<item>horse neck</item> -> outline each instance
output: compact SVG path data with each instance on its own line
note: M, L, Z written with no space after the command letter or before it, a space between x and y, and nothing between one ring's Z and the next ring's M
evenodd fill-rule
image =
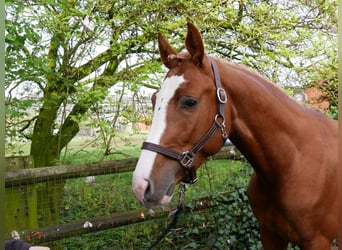
M224 86L229 94L230 115L231 117L230 139L251 164L256 171L266 175L272 173L270 178L273 178L276 171L282 172L287 167L287 163L293 155L294 146L290 138L296 137L300 138L300 126L298 122L303 114L303 108L292 100L280 90L272 84L260 76L240 66L228 65L224 66L222 74L222 81ZM274 170L274 166L280 166ZM284 159L288 160L285 163Z

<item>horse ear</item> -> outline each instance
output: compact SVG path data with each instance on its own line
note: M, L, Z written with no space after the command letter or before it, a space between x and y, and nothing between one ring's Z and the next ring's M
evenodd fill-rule
M201 66L203 62L204 52L204 47L201 36L198 30L192 23L188 22L188 31L185 42L186 48L192 57L192 61L198 66Z
M166 67L170 69L175 66L173 62L171 61L169 56L171 55L175 55L177 54L174 50L166 40L160 32L158 35L158 43L159 51L161 58L162 62Z

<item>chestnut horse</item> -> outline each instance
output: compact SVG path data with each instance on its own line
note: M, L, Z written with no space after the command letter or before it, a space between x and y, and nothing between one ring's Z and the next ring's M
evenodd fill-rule
M207 157L219 151L228 135L230 139L250 163L254 170L248 189L248 196L253 211L260 224L261 239L264 249L287 249L288 242L293 242L303 249L318 250L330 249L332 240L337 237L338 223L341 219L341 211L338 211L337 191L338 143L337 122L316 111L304 107L294 101L271 83L256 73L249 70L245 67L207 56L204 51L204 47L200 33L190 22L185 43L187 52L176 53L160 33L158 37L159 50L162 62L169 70L159 90L152 99L154 107L152 125L133 175L133 190L139 202L147 208L168 203L171 199L175 185L181 181L194 182L196 178L195 171Z

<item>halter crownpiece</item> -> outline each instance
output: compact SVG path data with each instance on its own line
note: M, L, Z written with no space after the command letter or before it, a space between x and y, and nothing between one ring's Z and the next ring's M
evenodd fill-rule
M223 143L227 140L228 136L225 125L224 112L224 105L228 99L226 92L222 87L220 78L219 73L216 62L211 58L210 59L211 66L214 74L214 81L216 86L217 100L217 113L215 117L214 122L205 135L189 150L185 151L181 153L174 150L154 143L148 142L143 142L142 149L149 150L163 155L169 157L178 161L180 165L186 169L188 173L186 177L181 182L193 184L197 181L196 168L193 164L195 159L195 154L202 149L209 140L214 134L219 127L222 135Z

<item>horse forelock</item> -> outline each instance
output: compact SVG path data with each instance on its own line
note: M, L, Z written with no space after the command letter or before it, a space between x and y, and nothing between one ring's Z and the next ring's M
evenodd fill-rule
M187 61L190 61L191 59L191 58L190 54L186 51L182 51L182 52L176 54L172 54L168 55L167 60L168 58L168 64L170 69L175 68Z

